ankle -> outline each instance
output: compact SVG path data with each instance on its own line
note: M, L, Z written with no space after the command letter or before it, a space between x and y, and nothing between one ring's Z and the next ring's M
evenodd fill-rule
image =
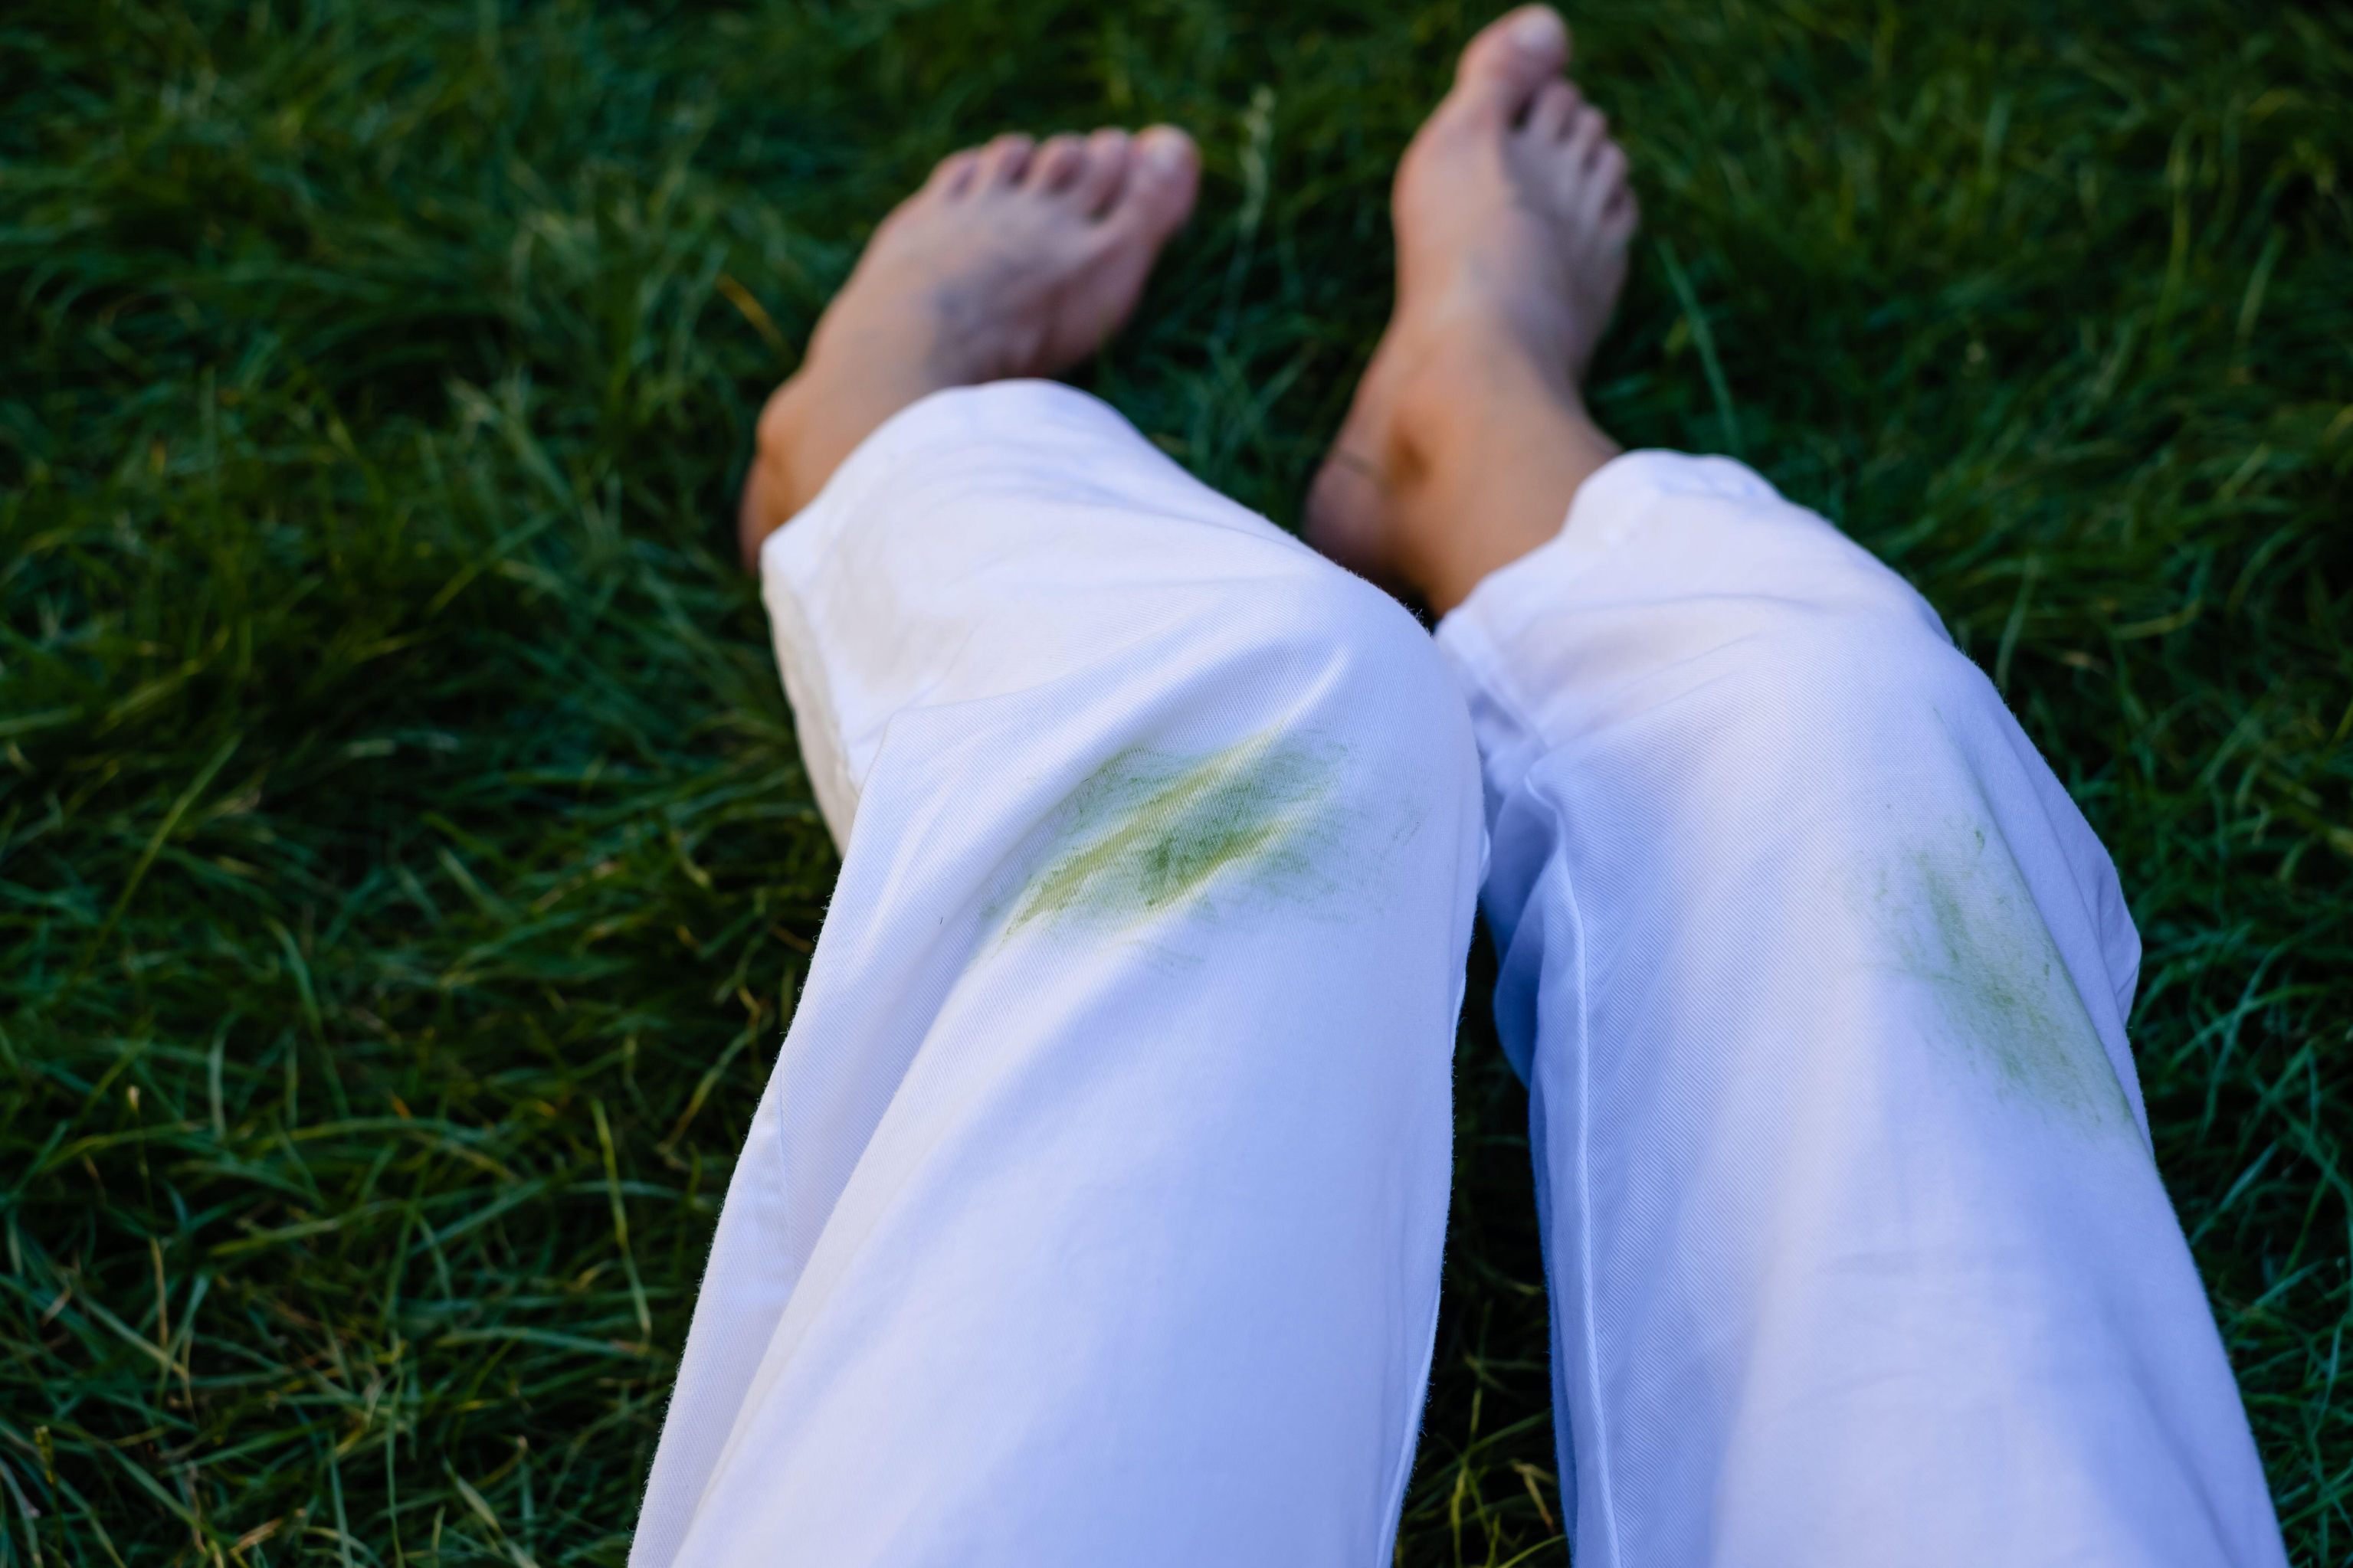
M887 358L865 366L815 343L803 366L772 393L757 421L753 461L744 484L739 515L739 540L746 567L755 570L760 543L815 499L840 465L861 442L892 415L943 384L916 367L901 365Z
M824 391L824 380L807 364L773 391L756 423L754 457L744 482L739 511L739 541L746 567L756 572L759 548L767 535L784 525L812 500L857 442L844 439Z
M1556 376L1525 354L1475 342L1464 333L1432 353L1416 366L1393 425L1388 463L1398 567L1435 613L1444 614L1461 603L1483 578L1556 537L1584 479L1623 449L1593 422L1565 371Z

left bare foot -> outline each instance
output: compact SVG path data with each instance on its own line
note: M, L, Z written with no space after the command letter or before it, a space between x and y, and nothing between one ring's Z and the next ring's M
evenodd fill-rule
M1190 213L1198 188L1198 154L1184 132L1164 124L1134 135L1114 128L1045 141L1010 134L952 155L880 226L848 282L821 316L801 368L772 395L759 420L756 454L740 502L739 538L746 566L755 570L760 542L808 502L853 448L892 414L933 391L1010 377L1056 374L1091 353L1126 319L1162 247Z

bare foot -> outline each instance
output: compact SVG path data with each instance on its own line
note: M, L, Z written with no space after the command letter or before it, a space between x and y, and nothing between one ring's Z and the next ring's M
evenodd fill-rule
M1401 162L1392 195L1398 260L1397 308L1307 501L1306 537L1326 555L1387 586L1418 593L1440 614L1458 604L1483 576L1557 534L1578 484L1620 449L1587 416L1578 386L1619 296L1638 216L1622 152L1608 134L1605 120L1562 75L1569 49L1566 26L1548 6L1525 5L1488 26L1463 52L1453 89L1419 132Z
M757 448L740 504L739 536L746 565L755 568L760 542L811 500L850 450L895 412L933 391L1009 377L1055 374L1092 353L1126 318L1162 246L1192 211L1199 167L1193 142L1176 128L1158 125L1134 136L1115 128L1046 140L1011 134L951 156L881 223L849 278L820 319L800 369L771 396L758 422Z

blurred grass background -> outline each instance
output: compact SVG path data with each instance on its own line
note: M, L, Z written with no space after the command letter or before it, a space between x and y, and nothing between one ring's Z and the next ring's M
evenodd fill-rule
M1176 120L1205 144L1206 196L1130 331L1083 376L1205 479L1286 522L1386 310L1388 170L1484 9L1400 0L1254 8L1220 0L598 6L574 0L86 0L0 15L0 1564L619 1564L720 1193L819 924L834 865L728 530L750 419L879 215L944 151L997 130ZM2353 1561L2353 1407L2339 1380L2349 1304L2353 562L2344 510L2353 452L2353 27L2343 9L2130 0L2092 7L1816 0L1600 0L1573 8L1585 79L1630 146L1650 226L1593 400L1625 440L1738 453L1896 563L1993 675L2116 854L2148 947L2134 1030L2165 1173L2210 1284L2298 1562ZM1402 1563L1561 1563L1522 1101L1473 994L1460 1070L1460 1170L1445 1324Z

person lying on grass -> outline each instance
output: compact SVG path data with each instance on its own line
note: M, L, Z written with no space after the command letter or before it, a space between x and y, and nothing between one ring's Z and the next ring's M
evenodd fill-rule
M2125 1030L2139 947L2108 858L1990 686L1897 576L1736 461L1618 447L1583 405L1579 380L1615 305L1638 216L1623 152L1570 80L1561 18L1532 5L1480 33L1397 174L1398 308L1307 503L1307 545L1199 485L1101 402L1050 381L1115 331L1196 198L1197 152L1176 128L998 140L950 157L882 225L761 421L741 513L816 795L845 858L807 987L730 1187L634 1544L633 1564L1377 1564L1389 1562L1431 1353L1448 1204L1451 1056L1474 908L1482 900L1500 953L1500 1035L1526 1083L1551 1307L1563 1522L1578 1564L2279 1564L2281 1541L2229 1365L2155 1167ZM1375 583L1440 615L1434 638Z

